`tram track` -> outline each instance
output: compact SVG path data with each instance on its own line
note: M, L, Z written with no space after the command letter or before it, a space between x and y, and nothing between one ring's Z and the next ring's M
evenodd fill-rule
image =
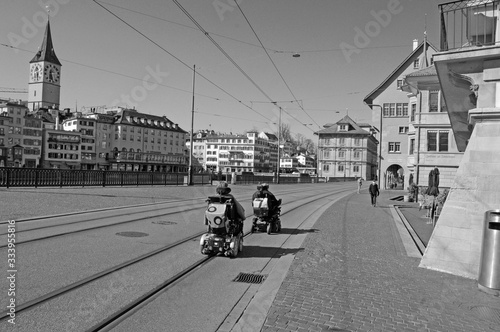
M181 271L161 284L161 285L140 297L104 320L85 331L88 332L99 332L110 331L124 321L132 316L143 307L152 302L160 295L171 288L178 281L188 276L199 268L213 260L217 256L209 256L201 259L182 271ZM306 223L312 215L316 214L316 210L308 215L297 227L295 230L288 235L279 247L275 249L274 253L263 266L262 271L269 265L272 259L278 255L290 238L299 232L300 227ZM313 199L299 205L282 214L283 215L291 213L295 210L316 200L327 197L332 195L332 193L319 195ZM248 232L244 234L244 239L257 233ZM334 194L339 194L349 190L342 190Z
M129 220L101 225L60 233L50 235L16 242L16 245L24 244L35 241L50 239L56 237L87 231L108 227L134 222L142 220L161 217L179 213L191 212L200 209L206 205L201 201L199 206L196 207L180 210L178 206L172 207L164 207L148 210L147 212L154 215L145 217L143 216ZM108 208L90 211L78 212L59 215L36 218L22 220L22 222L44 219L50 219L73 215L81 215L93 213L99 213L113 211L120 211L121 214L113 215L113 218L117 218L121 216L129 216L135 214L144 214L146 211L136 211L131 213L126 211L125 212L123 207L119 207L115 208ZM24 233L58 227L90 222L105 219L101 216L97 216L97 217L76 221L52 225L37 227L24 230L16 230L16 234ZM162 202L141 204L139 205L127 207L127 209L131 209L141 207L156 206L157 208L159 204L172 204L187 201L184 199L182 200L166 201ZM153 214L157 211L160 211L166 209L176 209L176 211L157 214ZM277 192L278 195L284 195L297 192L294 190L290 191ZM200 199L206 200L206 196L192 198L189 200L194 201ZM0 245L0 249L7 247L8 243ZM10 233L6 232L4 233L0 233L0 236L5 236ZM314 190L306 190L303 192L312 191Z
M92 282L102 278L120 270L131 266L137 263L142 262L151 257L199 238L204 232L200 232L178 241L156 249L152 251L119 264L111 267L73 283L47 293L39 297L18 305L16 309L16 314L27 311L50 301L58 297L69 293L77 289L88 285ZM187 275L198 267L204 264L216 256L203 258L164 282L159 286L140 297L137 301L142 302L146 301L157 293L162 289L168 288L177 280ZM286 215L316 200L324 198L332 195L332 192L325 194L323 193L311 196L306 199L295 200L282 206L289 206L298 201L301 201L301 203L291 208L281 215ZM4 311L0 315L1 320L8 318L8 311ZM124 311L131 310L140 303L134 301L135 305L127 309L120 310L122 316ZM352 191L352 189L342 189L333 194L339 194L348 191ZM247 232L244 235L245 239L253 233ZM111 322L116 319L106 320Z

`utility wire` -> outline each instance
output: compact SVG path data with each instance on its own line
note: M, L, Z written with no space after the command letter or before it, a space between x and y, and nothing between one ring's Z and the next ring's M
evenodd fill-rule
M159 17L149 14L124 7L113 4L104 1L94 0L96 1L109 6L118 8L134 13L169 23L190 29L197 30L197 28L184 24L176 22ZM341 48L320 49L304 50L279 50L267 47L265 48L272 52L280 54L311 53L339 52L344 50ZM261 46L253 43L248 42L212 32L208 32L213 36L215 36L251 46L261 48ZM372 46L364 47L363 49L395 48L408 47L408 44L403 44L399 45L377 46Z
M239 120L257 122L264 123L268 124L269 122L264 121L260 121L252 119L248 119L236 117L229 116L217 114L216 113L212 113L197 111L195 111L195 113L208 115L218 117L230 118Z
M247 17L240 6L237 0L233 0L248 24L250 28L259 42L262 48L265 52L271 62L287 88L299 106L308 117L319 127L319 124L309 115L298 101L295 95L277 67L277 66L269 54L267 50L264 46L261 40L254 29ZM303 125L307 128L309 128L307 126L301 123ZM286 111L284 112L288 114Z
M221 46L210 36L209 32L204 29L177 0L172 0L181 10L198 28L219 50L245 77L265 96L270 100L272 100L268 94L260 88L254 80L239 66Z
M240 67L222 47L212 38L208 31L205 30L187 10L176 0L172 0L179 8L198 28L216 47L251 83L272 103L277 104L246 72ZM313 130L309 128L296 119L295 120L299 123L312 131ZM291 115L285 111L290 117Z
M113 16L125 24L159 48L179 62L191 70L193 68L178 57L173 54L153 40L137 29L113 12L101 4L96 0L92 0L94 2L108 12ZM244 106L248 108L257 114L270 121L273 121L257 111L244 103L217 84L198 72L196 74L198 75L219 89ZM208 35L208 32L205 33Z

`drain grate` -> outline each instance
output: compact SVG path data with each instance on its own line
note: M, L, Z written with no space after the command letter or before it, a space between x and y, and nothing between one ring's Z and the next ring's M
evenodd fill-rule
M493 322L500 323L500 310L498 309L493 308L484 306L474 306L469 309L474 313L474 314L480 318L484 319L488 321Z
M141 232L137 232L130 231L126 232L120 232L115 234L117 235L127 237L141 237L148 236L149 234Z
M245 273L240 272L237 277L232 281L237 282L242 282L247 283L260 284L266 279L267 275Z
M156 224L165 225L174 225L178 223L176 222L171 221L167 221L161 220L163 221L153 221L152 223Z

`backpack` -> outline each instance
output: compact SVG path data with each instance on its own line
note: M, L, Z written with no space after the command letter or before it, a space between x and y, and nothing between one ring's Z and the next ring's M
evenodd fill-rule
M263 217L268 216L269 212L269 204L268 199L269 198L266 197L262 198L257 198L252 202L254 214L258 217Z

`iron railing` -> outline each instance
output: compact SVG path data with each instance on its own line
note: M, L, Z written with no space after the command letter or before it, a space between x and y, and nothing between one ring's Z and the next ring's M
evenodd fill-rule
M440 13L440 28L441 32L440 41L440 51L456 50L471 47L475 47L495 45L500 45L500 29L498 21L500 14L500 0L465 0L451 2L439 5Z
M187 184L187 173L142 172L116 171L90 170L37 169L31 168L0 168L0 187L45 187L82 186L100 186L104 187L109 186L172 185L180 185ZM194 174L193 179L193 183L203 185L212 183L212 174Z

